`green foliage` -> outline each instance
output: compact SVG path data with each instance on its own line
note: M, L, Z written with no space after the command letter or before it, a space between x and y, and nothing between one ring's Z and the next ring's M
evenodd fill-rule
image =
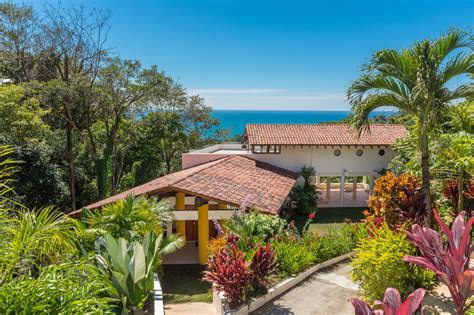
M290 276L294 275L306 269L310 266L315 262L315 258L311 251L309 251L305 243L301 242L297 242L296 240L289 238L284 238L272 242L272 247L275 251L277 259L278 269L278 275L282 278L286 278Z
M369 129L369 114L380 107L391 106L398 108L403 114L408 116L415 122L412 126L418 160L421 166L421 172L426 208L428 213L427 224L430 224L431 203L430 194L430 151L429 137L440 133L446 122L450 120L449 109L454 100L474 97L474 91L472 87L472 80L454 87L449 84L453 78L463 75L468 75L472 74L473 65L472 50L474 40L472 34L458 30L452 30L435 40L425 40L414 43L412 47L400 50L384 49L376 52L366 66L360 78L352 83L347 92L348 99L355 114L353 124L360 134Z
M18 200L30 207L41 207L52 204L62 208L68 206L71 210L117 193L170 172L179 170L181 166L180 156L182 152L221 140L225 135L201 97L189 95L185 89L155 65L143 67L140 61L123 59L119 56L110 56L105 35L109 26L109 15L104 12L84 10L76 6L46 5L41 10L29 5L7 2L0 4L0 72L13 81L12 85L0 87L0 143L10 143L16 147L28 173L18 181ZM41 187L50 187L52 191L46 195Z
M82 215L82 219L88 226L87 233L93 234L94 238L97 236L102 236L109 232L114 238L123 238L130 240L141 238L148 232L152 232L159 236L163 231L163 225L172 221L174 217L172 206L165 200L157 201L152 198L127 196L126 198L105 206L99 210L92 211L84 210Z
M75 261L58 265L52 265L42 268L37 278L22 276L0 286L0 314L78 314L93 313L112 314L111 310L113 306L117 304L117 300L109 296L117 295L106 275L100 270L89 263Z
M157 237L153 234L148 233L144 235L143 242L134 241L130 242L122 238L114 239L111 234L106 234L103 239L99 239L97 245L100 253L97 257L98 261L101 266L108 274L114 287L120 296L124 308L133 311L139 309L143 309L147 300L154 288L154 263L158 254L162 235Z
M306 269L312 265L347 253L354 249L359 240L367 236L367 230L363 224L345 224L339 229L332 229L329 233L322 235L308 231L305 232L301 235L294 230L284 237L280 237L272 241L272 246L275 250L277 259L279 276L283 278L296 274Z
M360 286L364 298L371 303L378 299L382 299L385 291L388 287L396 288L404 298L415 289L420 287L429 288L434 284L435 278L433 273L425 271L414 265L403 262L402 259L405 255L414 255L417 249L410 243L405 234L401 231L393 231L388 225L384 224L381 228L376 230L373 236L361 240L356 249L356 254L351 263L353 270L352 274L354 279Z
M238 236L240 240L251 240L251 244L255 245L258 244L262 244L268 241L275 236L282 234L286 223L283 219L276 215L271 215L262 213L257 210L255 210L248 213L237 214L226 221L225 226L226 230L230 233Z
M61 262L70 255L77 253L77 239L80 234L80 230L77 221L69 218L63 214L51 208L45 208L37 211L30 211L23 209L13 212L0 221L0 233L2 237L0 244L0 284L12 279L14 276L23 275L35 275L40 267Z
M296 205L297 209L297 213L302 213L307 214L315 212L317 209L317 190L315 185L314 168L304 166L301 171L299 175L303 178L304 182L303 185L296 185L292 190L290 194L290 198Z

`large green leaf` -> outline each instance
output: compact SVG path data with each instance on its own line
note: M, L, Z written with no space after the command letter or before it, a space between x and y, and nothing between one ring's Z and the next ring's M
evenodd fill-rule
M138 243L134 243L133 251L133 255L128 266L128 270L135 283L137 283L144 278L145 278L146 274L146 266L145 253L144 253L142 245Z

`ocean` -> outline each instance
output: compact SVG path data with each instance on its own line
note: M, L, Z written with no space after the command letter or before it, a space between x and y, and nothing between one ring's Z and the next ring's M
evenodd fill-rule
M246 123L319 123L339 120L348 116L352 112L348 111L297 111L285 110L280 111L258 110L212 110L212 116L219 119L221 128L229 129L231 137L242 133L243 134ZM371 113L370 118L379 114L390 115L394 112L386 111L375 112Z

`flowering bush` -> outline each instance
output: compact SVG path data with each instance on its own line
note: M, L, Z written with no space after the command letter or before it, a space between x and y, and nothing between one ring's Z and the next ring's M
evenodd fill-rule
M408 173L403 173L397 176L391 172L388 172L376 181L372 192L368 201L368 205L371 211L370 213L365 213L368 215L367 220L370 221L380 221L380 219L392 226L398 226L405 220L401 213L400 207L403 207L403 201L409 198L407 194L408 191L416 191L418 195L420 184L418 178L413 176Z
M221 250L225 248L227 241L227 235L223 234L221 234L216 237L210 240L208 246L209 254L211 257L215 256L219 254Z

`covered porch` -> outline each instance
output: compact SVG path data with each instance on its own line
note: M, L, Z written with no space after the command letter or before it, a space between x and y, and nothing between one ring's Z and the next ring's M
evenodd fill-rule
M361 172L349 172L345 171L341 173L331 173L317 172L315 180L318 193L318 206L324 208L363 207L367 206L367 202L369 197L370 192L373 188L376 172L365 173Z

